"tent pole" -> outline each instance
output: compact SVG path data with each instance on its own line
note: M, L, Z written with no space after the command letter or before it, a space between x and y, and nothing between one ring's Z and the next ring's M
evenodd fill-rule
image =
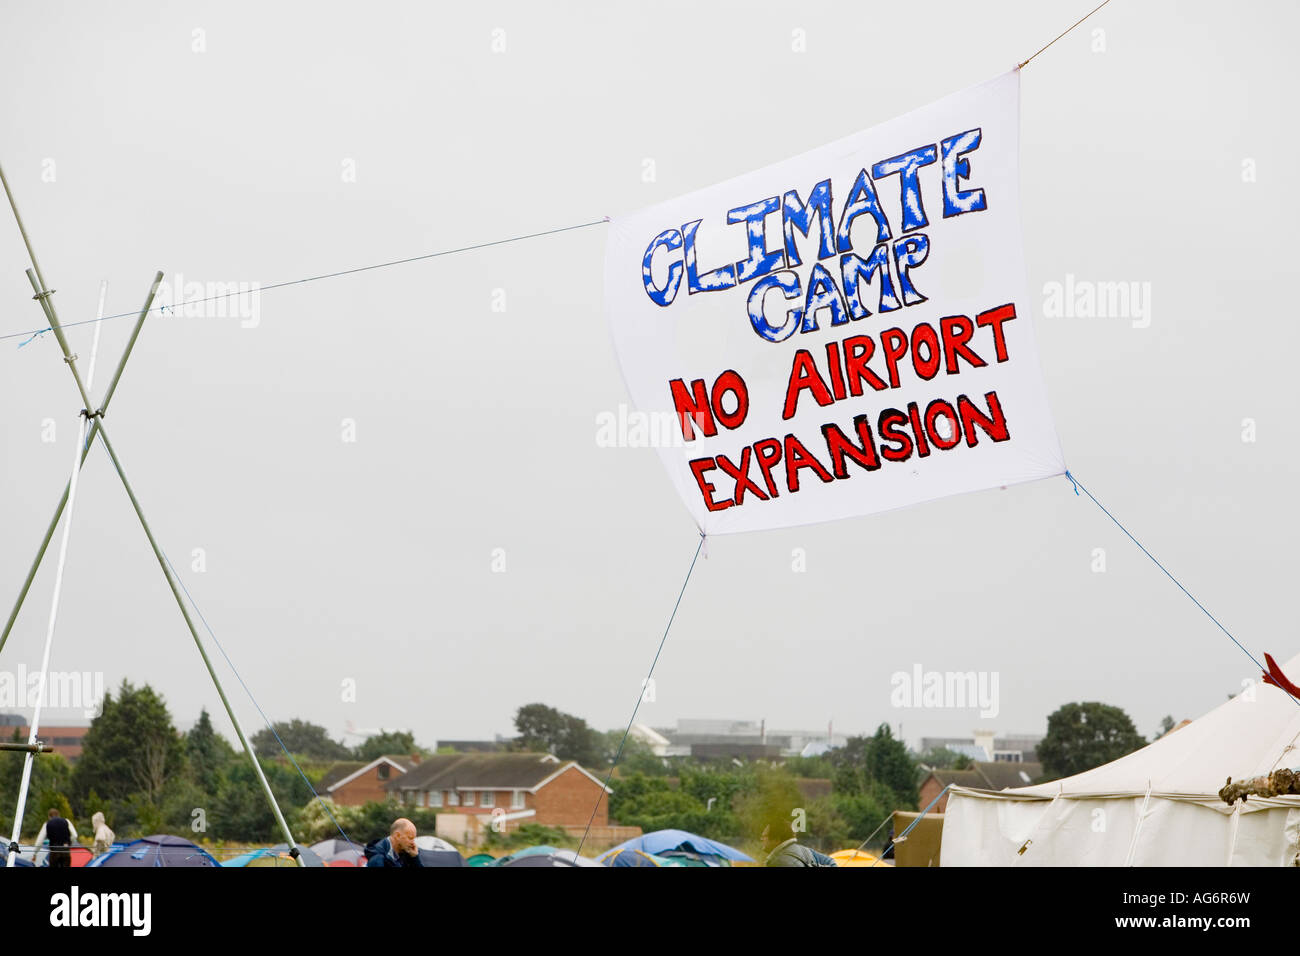
M78 440L75 445L69 485L68 505L63 528L44 646L36 701L29 729L28 741L29 749L24 757L14 821L6 866L13 867L19 848L18 843L25 813L38 734L48 686L48 672L61 596L75 505L77 487L88 420L88 415L79 421ZM88 377L93 380L102 325L97 321L94 331ZM101 282L97 314L98 320L103 318L107 283Z
M101 423L97 434L109 456L127 493L205 665L241 743L250 760L274 815L290 847L294 847L296 843L270 788L263 771L246 737L207 654L165 558L153 535L152 531L110 441L106 430ZM79 373L50 298L52 293L44 288L43 282L33 270L28 270L27 275L63 352L65 361L73 375L89 416L93 414L87 391Z
M2 652L7 641L36 574L48 548L68 500L71 484L70 480L65 489L19 592L6 624L0 634L0 652ZM107 411L117 385L163 277L163 272L158 270L124 352L117 366L99 410L103 413ZM80 454L79 468L83 465L99 429L99 417L92 421L88 438Z

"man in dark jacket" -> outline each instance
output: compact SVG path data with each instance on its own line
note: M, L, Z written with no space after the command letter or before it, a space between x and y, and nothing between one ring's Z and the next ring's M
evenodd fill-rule
M43 828L43 832L50 845L48 864L50 867L71 868L71 845L75 832L68 820L62 818L56 808L49 808L47 822Z
M838 866L833 859L810 848L802 846L797 842L797 838L792 838L779 843L772 848L765 861L765 866L774 867L833 867ZM769 828L765 828L762 834L763 847L767 848L779 840L779 836L772 835Z
M399 818L392 824L389 837L380 839L366 846L367 867L422 867L415 841L417 834L416 828L412 822L405 818Z

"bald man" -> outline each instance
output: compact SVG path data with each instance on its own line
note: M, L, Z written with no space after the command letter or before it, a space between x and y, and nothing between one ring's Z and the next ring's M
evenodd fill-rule
M368 858L367 867L422 867L416 844L417 831L415 826L409 819L401 818L394 821L390 829L390 835L367 846L365 851Z

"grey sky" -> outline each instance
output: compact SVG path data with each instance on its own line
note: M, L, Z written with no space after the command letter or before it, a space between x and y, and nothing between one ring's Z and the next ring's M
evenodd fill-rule
M1030 54L1091 8L1088 2L800 4L78 4L5 2L0 40L0 153L64 322L93 317L99 280L108 279L110 312L137 308L156 268L187 281L269 283L614 216L815 147L996 75ZM255 329L235 317L150 317L106 422L162 544L269 716L413 730L421 742L508 733L516 706L542 700L606 729L626 722L698 539L653 450L597 448L595 416L628 401L602 314L602 226L263 294ZM1117 1L1029 65L1022 75L1022 205L1031 297L1043 371L1067 462L1083 482L1256 655L1292 656L1297 418L1292 390L1295 186L1295 6ZM866 731L887 720L905 735L1044 730L1046 715L1067 700L1100 700L1123 707L1148 737L1163 716L1196 717L1256 675L1247 658L1089 501L1061 478L823 526L712 539L695 570L639 720L669 726L679 717L767 718L768 725ZM205 705L228 734L228 723L106 456L96 449L83 474L52 667L154 684L183 725ZM51 337L0 340L1 600L6 614L67 475L79 402ZM998 671L1001 714L891 708L891 673L924 669ZM1044 284L1075 280L1151 283L1151 319L1043 317ZM0 334L43 327L8 209L0 217ZM0 668L38 665L54 575L51 560L36 582ZM121 318L104 325L99 392L131 326ZM250 733L261 721L232 678L232 696ZM791 572L793 548L806 550L807 572ZM44 418L57 419L57 441L41 441ZM87 356L91 332L78 329L72 345Z

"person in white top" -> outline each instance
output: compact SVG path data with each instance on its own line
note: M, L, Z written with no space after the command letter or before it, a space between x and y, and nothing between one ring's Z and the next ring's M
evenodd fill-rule
M115 832L106 825L105 817L101 810L92 815L92 827L94 843L92 851L95 857L109 851L115 840Z

